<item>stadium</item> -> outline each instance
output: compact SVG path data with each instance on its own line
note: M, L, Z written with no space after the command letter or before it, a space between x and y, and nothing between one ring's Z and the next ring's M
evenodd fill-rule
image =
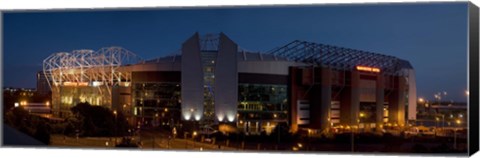
M43 61L43 72L52 92L52 115L59 117L66 117L70 115L69 109L81 102L88 102L94 105L104 106L124 113L132 125L145 126L155 126L166 125L170 126L195 124L195 128L204 127L219 128L219 125L228 125L238 131L248 134L270 133L280 123L286 123L292 132L306 131L310 134L319 133L331 128L357 128L366 131L380 131L385 126L406 126L410 120L416 120L416 90L414 69L409 62L392 56L352 49L297 40L266 52L253 52L240 47L223 33L200 35L196 33L182 44L179 53L149 60L144 60L128 50L118 47L109 47L98 50L78 50L52 54Z

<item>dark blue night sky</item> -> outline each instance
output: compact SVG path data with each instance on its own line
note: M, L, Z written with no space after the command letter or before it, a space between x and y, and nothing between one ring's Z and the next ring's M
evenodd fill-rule
M197 30L202 34L223 32L243 48L258 51L267 51L275 47L281 46L297 39L369 51L396 56L410 61L416 71L418 96L432 99L435 92L448 91L447 100L466 101L464 93L467 87L467 2L460 3L373 5L314 6L292 7L208 8L194 9L156 9L104 11L69 11L31 12L27 13L15 12L5 13L3 21L3 63L3 86L20 87L35 87L35 72L42 70L42 60L53 53L78 49L90 49L97 50L102 47L111 46L120 46L130 50L145 59L163 56L179 50L182 43Z

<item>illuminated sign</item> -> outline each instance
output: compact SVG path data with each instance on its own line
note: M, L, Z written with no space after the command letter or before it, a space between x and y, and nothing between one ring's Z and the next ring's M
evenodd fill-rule
M356 69L360 71L374 72L379 73L380 71L380 69L378 68L373 67L361 66L356 66Z

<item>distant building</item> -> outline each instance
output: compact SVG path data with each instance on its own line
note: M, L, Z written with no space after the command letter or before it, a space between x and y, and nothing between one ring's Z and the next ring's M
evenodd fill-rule
M37 94L42 95L46 95L50 93L51 91L48 81L43 71L39 71L40 72L37 72L36 80L37 78L36 90Z
M468 123L467 121L468 115L468 107L466 103L452 102L443 102L439 103L435 102L431 104L419 103L418 112L416 124L424 125L429 126L438 126L438 124L447 127L449 126L454 127L466 127Z
M295 41L265 53L248 51L240 47L223 33L200 36L197 32L182 44L180 53L146 61L138 59L135 54L118 47L103 48L98 51L80 50L69 53L57 53L46 59L45 70L53 92L53 112L58 115L68 115L68 109L77 103L86 101L96 105L100 105L125 112L132 124L145 125L173 124L180 122L195 122L203 126L230 125L243 132L250 134L270 133L278 123L288 123L292 132L304 130L319 132L334 126L347 126L380 130L385 123L404 126L408 120L416 120L416 90L414 70L409 62L395 57L351 49L302 41Z

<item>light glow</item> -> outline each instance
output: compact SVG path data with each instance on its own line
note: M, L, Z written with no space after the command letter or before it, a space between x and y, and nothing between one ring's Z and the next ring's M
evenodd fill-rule
M218 121L223 122L224 118L224 115L220 114L218 116L217 114Z
M66 86L77 86L77 83L75 82L64 82L63 85Z
M192 113L191 113L187 111L188 112L184 112L182 113L185 120L190 120L190 119L192 115Z
M235 119L235 115L227 115L227 118L229 122L233 122Z
M78 82L78 86L88 86L88 82Z
M98 81L93 81L92 84L93 87L97 87L103 85L103 83Z
M201 115L199 114L195 114L195 120L198 121L201 119Z
M422 98L420 98L417 100L421 103L425 102L426 101Z

